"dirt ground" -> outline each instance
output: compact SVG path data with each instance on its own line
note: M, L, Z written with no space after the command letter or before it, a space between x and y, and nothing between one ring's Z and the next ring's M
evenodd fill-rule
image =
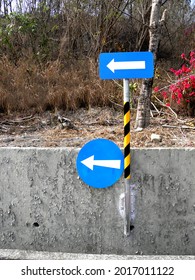
M45 112L41 114L14 114L6 115L0 114L0 147L81 147L90 140L97 138L104 138L112 140L122 148L123 146L123 108L116 109L112 108L91 108L88 110L80 109L76 112L59 112L60 118L66 117L65 123L60 123L55 113ZM134 130L135 116L135 112L131 111L131 147L195 147L195 118L189 118L177 116L167 109L160 112L153 112L151 119L151 123L149 127L141 131ZM159 134L160 140L152 140L152 134Z

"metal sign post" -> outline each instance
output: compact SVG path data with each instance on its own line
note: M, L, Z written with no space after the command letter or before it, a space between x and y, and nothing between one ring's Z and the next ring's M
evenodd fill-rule
M130 183L130 101L129 84L128 79L123 79L123 89L124 109L124 169L125 189L124 212L124 234L127 236L131 235L130 234L130 222L131 204Z
M119 211L121 215L124 220L124 233L127 237L130 235L131 224L131 216L133 212L133 201L134 201L132 189L133 189L133 185L130 184L130 99L129 84L128 79L135 78L152 78L154 74L154 61L152 52L119 52L115 53L101 53L99 57L99 74L101 79L123 79L124 110L124 168L125 190L121 195L119 201Z

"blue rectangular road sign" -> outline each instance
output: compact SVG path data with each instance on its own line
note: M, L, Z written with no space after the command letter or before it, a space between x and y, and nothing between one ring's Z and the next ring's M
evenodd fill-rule
M99 74L101 79L113 79L144 78L152 78L154 74L154 67L153 56L152 52L119 52L115 53L101 53L99 57Z

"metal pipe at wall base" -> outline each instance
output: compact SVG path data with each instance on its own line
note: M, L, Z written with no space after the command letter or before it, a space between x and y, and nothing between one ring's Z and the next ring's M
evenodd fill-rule
M125 179L125 193L124 210L124 234L125 236L129 236L130 235L131 221L131 194L130 183L130 179Z
M135 187L137 187L133 184L130 184L130 180L126 180L125 183L125 192L121 193L119 199L119 213L124 222L124 235L128 237L134 228L134 222L136 213L135 209L136 199L136 194Z

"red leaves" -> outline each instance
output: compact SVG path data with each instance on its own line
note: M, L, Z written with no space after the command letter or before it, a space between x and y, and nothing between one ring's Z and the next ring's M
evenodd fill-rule
M159 91L159 87L155 87L153 90L154 92L158 92Z
M169 70L175 75L176 79L175 83L174 83L169 86L167 91L161 91L158 86L154 88L154 92L161 92L161 96L162 95L165 102L166 106L171 106L170 101L171 99L175 101L179 105L180 105L182 100L185 100L185 102L189 103L191 99L195 97L195 53L193 50L190 54L190 59L187 59L186 55L183 53L181 54L181 58L185 60L188 64L190 66L186 66L184 63L181 68L177 70L176 70L172 68Z
M181 74L189 73L193 70L192 69L187 67L184 65L182 65L181 71L182 73Z

